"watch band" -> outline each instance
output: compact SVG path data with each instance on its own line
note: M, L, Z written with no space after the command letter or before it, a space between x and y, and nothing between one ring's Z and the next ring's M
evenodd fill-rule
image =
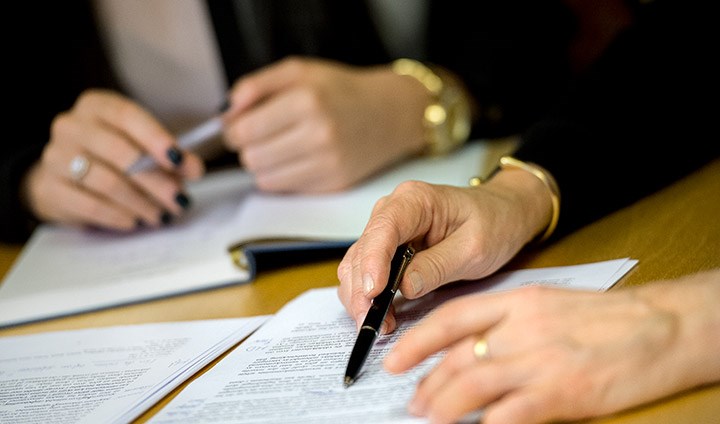
M431 95L434 100L424 109L423 122L425 130L426 152L431 155L443 155L462 145L468 139L470 132L470 102L461 85L448 73L439 68L435 69L416 60L403 58L392 61L391 68L397 75L410 76L422 84Z

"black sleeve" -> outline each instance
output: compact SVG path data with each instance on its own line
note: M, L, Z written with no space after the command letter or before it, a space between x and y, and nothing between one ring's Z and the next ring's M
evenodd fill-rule
M10 98L5 98L5 103L10 106L10 115L6 122L6 133L0 145L0 241L13 242L22 242L28 237L32 228L32 217L21 206L18 190L20 182L28 169L38 158L48 140L50 124L56 114L70 108L81 91L91 87L115 87L95 29L93 14L90 1L74 1L70 2L49 2L40 6L30 2L16 2L6 8L6 16L13 21L15 28L12 39L6 38L7 65Z
M717 32L715 23L705 22L703 16L714 16L709 11L678 1L657 0L638 8L635 25L621 34L589 71L576 81L561 107L531 127L523 136L522 144L516 154L519 159L537 163L548 169L556 178L560 187L562 200L560 222L556 235L560 236L637 200L671 183L720 155L720 146L711 123L717 119L717 86L718 68L715 63Z

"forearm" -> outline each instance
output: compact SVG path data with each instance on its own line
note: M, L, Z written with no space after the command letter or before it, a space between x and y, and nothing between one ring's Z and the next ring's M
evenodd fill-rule
M669 349L670 359L675 362L670 369L680 389L688 388L712 382L720 381L720 361L717 354L720 350L720 306L717 302L720 298L720 268L689 275L677 280L659 282L645 285L637 289L637 295L653 307L664 311L677 322L677 332L674 345Z

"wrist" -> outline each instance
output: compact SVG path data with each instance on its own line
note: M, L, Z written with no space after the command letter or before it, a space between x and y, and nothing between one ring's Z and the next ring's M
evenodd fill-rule
M424 88L428 100L425 104L420 120L424 131L424 151L431 155L444 155L458 148L467 141L470 133L472 117L470 98L460 79L455 76L450 72L440 67L429 65L410 59L399 59L391 63L391 70L398 75L412 78Z
M486 178L476 177L471 178L469 182L471 186L490 184L491 182L509 184L508 189L518 194L521 200L521 210L526 219L530 236L528 240L534 239L538 243L547 240L553 233L559 221L560 207L560 192L554 178L548 171L536 164L521 161L509 156L502 156L498 165Z
M685 276L676 280L654 282L636 288L636 295L644 300L649 307L662 311L663 316L674 321L675 336L672 350L677 353L670 355L676 362L671 369L681 370L676 377L679 383L686 387L720 380L720 364L715 359L720 347L720 310L717 305L717 299L720 299L720 269L715 269Z

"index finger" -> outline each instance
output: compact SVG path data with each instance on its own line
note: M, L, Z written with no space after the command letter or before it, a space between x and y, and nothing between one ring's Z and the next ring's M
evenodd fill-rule
M361 319L367 308L367 299L377 296L387 284L391 260L397 247L401 244L415 239L427 233L430 226L432 213L427 211L427 205L432 203L425 198L431 193L430 184L410 180L401 184L389 195L378 201L362 234L342 261L340 266L346 271L342 273L344 277L340 284L350 285L343 293L352 297L348 302L347 298L344 303L349 306L349 313L357 320ZM411 262L406 274L410 272Z
M392 373L400 373L409 369L423 361L427 357L448 347L470 335L477 334L484 334L501 320L505 313L505 307L502 293L496 294L480 294L465 296L451 300L440 306L424 319L415 327L405 333L387 355L384 362L385 368Z
M95 90L83 94L78 100L77 112L81 114L97 120L117 133L123 134L131 140L134 144L132 152L119 157L104 158L110 163L121 161L119 165L121 169L125 169L140 158L144 150L152 155L159 164L168 170L174 170L178 159L169 157L177 153L175 147L175 139L150 113L134 102L114 92ZM169 153L174 149L175 153Z

